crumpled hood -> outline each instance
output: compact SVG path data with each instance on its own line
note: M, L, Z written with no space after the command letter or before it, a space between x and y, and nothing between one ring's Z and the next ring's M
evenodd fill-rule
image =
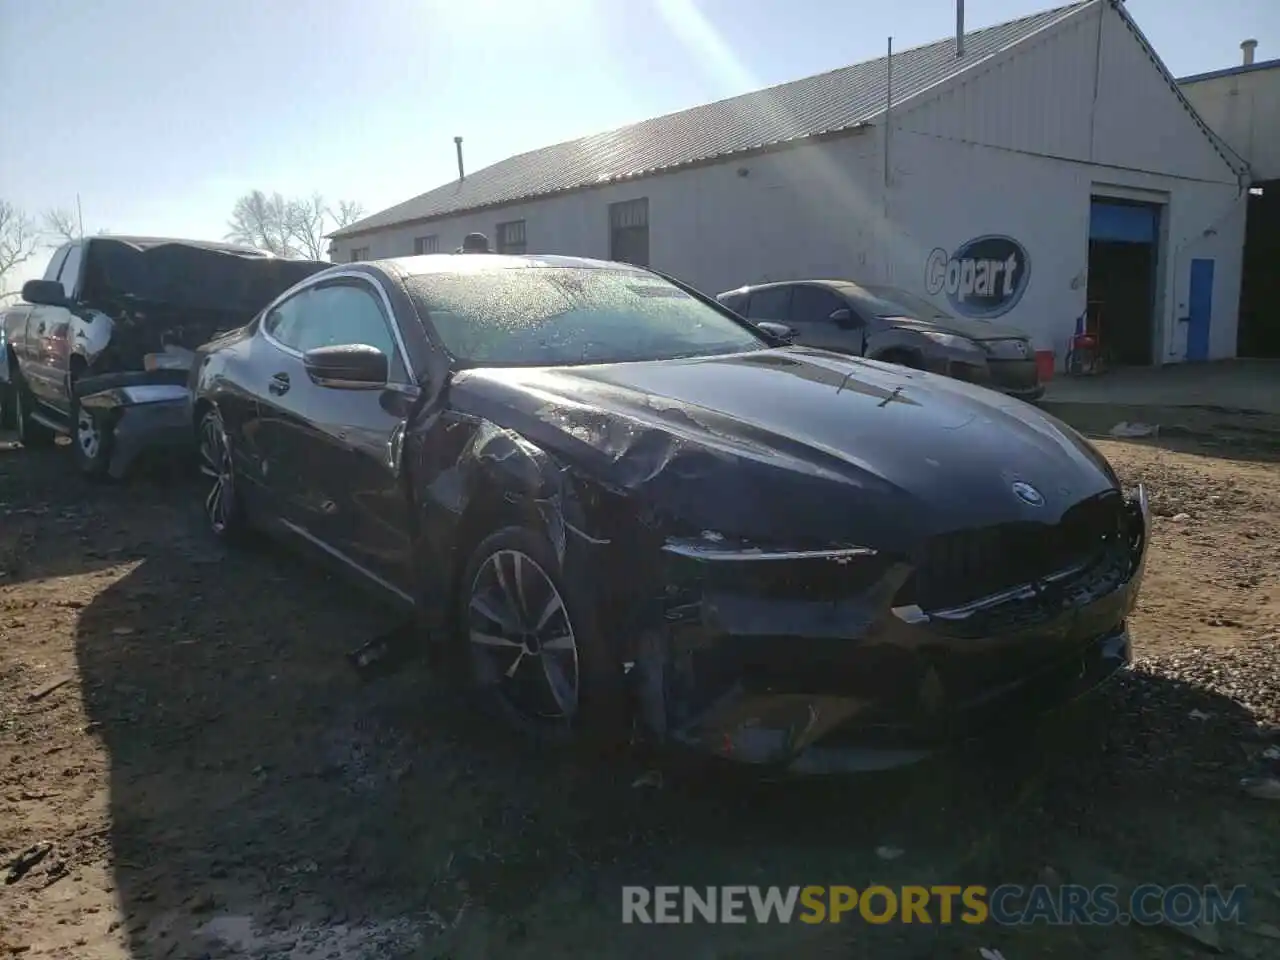
M807 348L793 347L725 356L671 361L566 367L471 370L458 374L451 387L453 406L520 433L570 467L616 489L637 493L687 531L706 530L773 544L811 545L843 543L900 548L934 533L1017 520L1053 522L1078 501L1115 486L1113 473L1096 451L1074 431L1030 405L984 389L928 373ZM1042 492L1044 504L1028 505L1012 491L1019 480Z

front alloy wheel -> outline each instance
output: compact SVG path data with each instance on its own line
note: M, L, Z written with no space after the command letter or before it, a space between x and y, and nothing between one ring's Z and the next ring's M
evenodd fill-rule
M473 577L467 611L467 635L475 678L499 696L505 705L524 722L544 726L564 726L573 723L579 707L579 664L577 640L564 599L549 575L538 562L520 549L500 549L487 556Z

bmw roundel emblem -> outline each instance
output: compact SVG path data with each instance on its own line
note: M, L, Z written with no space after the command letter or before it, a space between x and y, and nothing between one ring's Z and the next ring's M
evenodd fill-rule
M1022 501L1031 506L1042 506L1045 501L1043 495L1035 487L1028 483L1020 481L1012 483L1012 489L1015 495Z

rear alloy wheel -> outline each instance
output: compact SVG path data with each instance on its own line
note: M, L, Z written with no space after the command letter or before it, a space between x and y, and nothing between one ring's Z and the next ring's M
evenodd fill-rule
M201 420L199 435L200 472L211 482L204 501L205 517L214 536L229 541L241 539L247 531L247 521L237 492L230 446L221 416L215 408L208 411Z
M78 398L73 398L71 411L73 455L81 473L87 477L99 479L106 475L110 461L114 429L110 413L100 413L81 405Z
M622 669L615 653L604 640L587 585L562 569L544 537L525 528L508 527L485 539L474 552L459 585L459 626L471 677L483 701L521 734L538 741L608 749L625 740L626 699L623 694Z

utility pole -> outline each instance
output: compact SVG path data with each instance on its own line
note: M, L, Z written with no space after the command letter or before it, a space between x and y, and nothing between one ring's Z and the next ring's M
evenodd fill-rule
M84 235L82 215L80 195L77 193L76 197L77 211L77 224L78 234L81 239Z

